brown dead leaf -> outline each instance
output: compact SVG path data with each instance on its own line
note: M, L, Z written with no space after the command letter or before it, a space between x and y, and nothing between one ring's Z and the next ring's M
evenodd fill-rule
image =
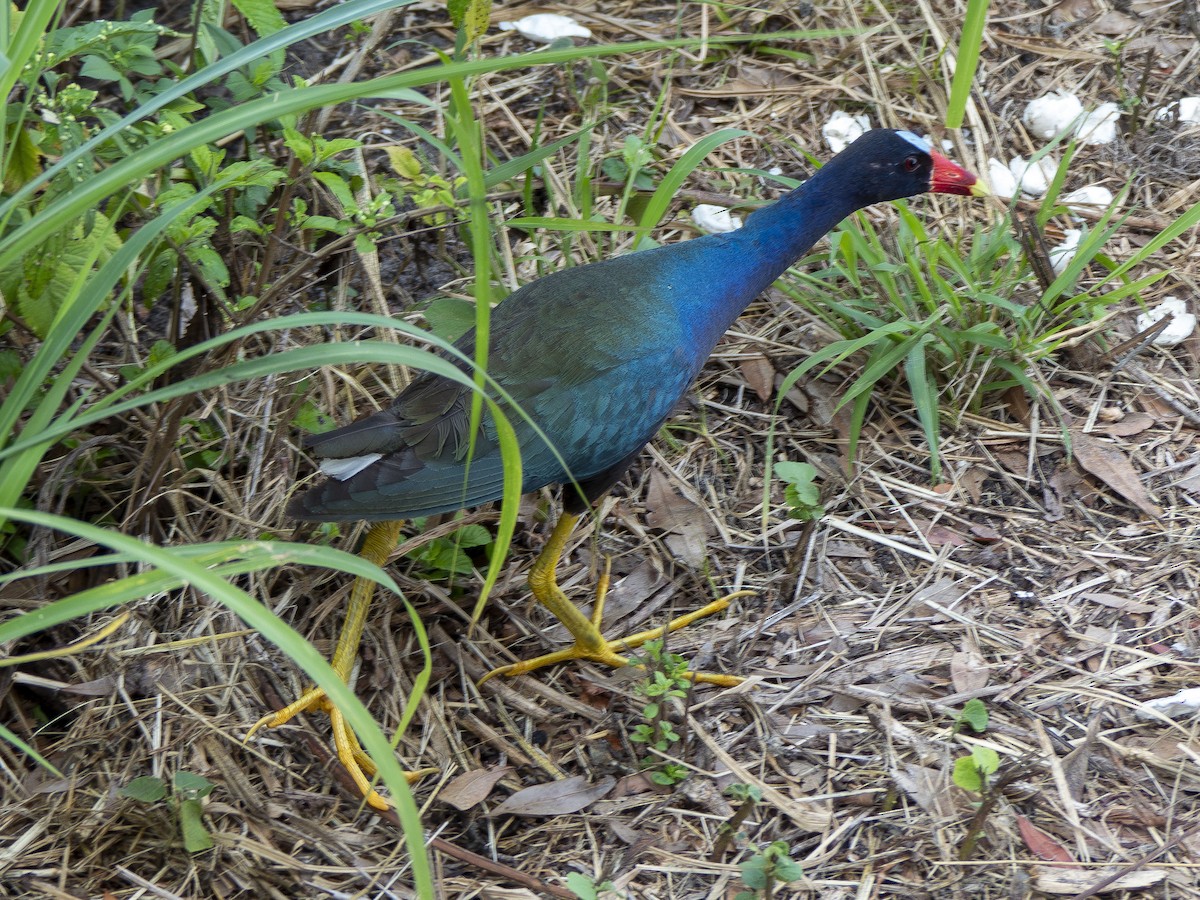
M1120 420L1104 426L1097 430L1102 433L1116 437L1132 436L1142 432L1154 425L1156 420L1148 414L1139 412L1126 416Z
M899 788L923 809L943 819L951 818L956 815L955 792L945 769L922 766L909 763L892 772L893 779Z
M1124 597L1102 592L1086 592L1081 594L1079 598L1110 608L1133 614L1144 614L1154 612L1156 607L1151 604L1144 603Z
M1159 519L1164 511L1153 503L1128 458L1116 447L1101 441L1076 429L1071 429L1074 457L1086 471L1102 481L1148 516Z
M647 523L651 526L672 533L665 541L674 555L693 568L702 567L706 557L706 545L709 520L705 513L671 486L667 478L661 471L654 469L650 473L646 497Z
M1096 886L1121 869L1117 867L1080 869L1033 866L1034 888L1045 893L1059 895L1074 895L1094 890ZM1104 893L1144 889L1165 880L1166 872L1161 870L1151 871L1135 870L1119 876L1099 890Z
M1077 802L1082 800L1087 783L1087 777L1090 761L1099 744L1098 738L1100 731L1100 717L1093 717L1089 722L1085 739L1062 758L1061 764L1065 780L1071 797Z
M515 770L510 766L503 766L498 768L474 770L462 773L446 784L438 794L438 798L460 810L467 810L479 804L489 796L495 785L500 779Z
M774 391L774 381L776 373L774 366L767 357L757 354L741 361L739 366L741 373L747 384L764 403L772 398Z
M971 466L959 475L959 482L975 504L980 502L982 495L982 486L990 474L987 470L979 466Z
M971 535L978 541L984 543L993 543L1002 540L1002 535L994 528L988 525L981 523L975 523L970 526Z
M565 779L523 789L510 796L492 812L492 816L512 815L521 816L547 816L564 815L581 811L612 791L617 781L608 775L594 783L589 783L584 776L573 776Z
M972 692L986 687L989 679L989 672L984 659L975 647L966 647L962 650L955 652L951 658L950 667L951 679L956 691L960 693Z
M1152 50L1156 55L1155 59L1160 66L1168 65L1186 54L1195 44L1195 39L1191 37L1177 37L1161 34L1141 35L1123 43L1123 50L1141 54Z
M1024 477L1029 468L1029 455L1021 450L994 450L993 455L997 461L1013 474Z
M937 547L948 546L961 547L970 545L971 541L956 531L943 525L917 521L916 523L930 545Z
M963 590L959 588L951 578L939 578L934 582L920 589L912 595L910 602L913 613L917 615L934 615L944 617L943 607L951 607L963 596ZM938 609L926 605L930 603L936 604Z
M1005 393L1004 398L1008 406L1009 410L1017 421L1028 426L1030 419L1030 407L1024 388L1015 385Z
M1200 494L1200 465L1191 469L1176 482L1176 486L1190 493Z
M1095 14L1096 10L1093 0L1065 0L1054 7L1052 14L1055 22L1076 22L1090 17Z
M1128 37L1140 24L1137 19L1115 10L1110 10L1102 15L1091 24L1091 30L1098 34L1105 35L1117 35Z
M610 800L616 800L627 796L659 792L664 792L664 788L653 783L645 772L640 772L624 776L616 782L615 788L609 796Z
M1041 859L1049 861L1071 863L1076 862L1065 848L1055 840L1032 824L1027 818L1018 814L1016 818L1019 832L1028 849Z

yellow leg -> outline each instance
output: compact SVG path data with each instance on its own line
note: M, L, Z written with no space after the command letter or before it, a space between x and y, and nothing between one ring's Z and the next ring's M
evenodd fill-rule
M327 712L330 717L333 736L339 759L371 806L380 809L389 809L389 803L372 788L369 778L377 771L374 763L362 749L356 736L337 707L330 702L322 689L314 686L294 702L258 721L247 734L247 740L262 727L280 727L302 712ZM346 611L346 616L330 665L342 680L349 684L376 583L360 576L353 584ZM365 537L359 556L381 567L397 544L401 523L397 521L374 523ZM410 784L434 769L407 774Z
M566 596L556 582L556 569L579 516L563 512L542 552L532 566L528 580L534 597L565 626L575 639L572 647L495 669L484 676L480 683L496 675L515 676L568 660L586 660L614 667L630 666L630 660L618 652L636 648L647 642L684 627L701 618L723 611L737 597L753 594L749 591L740 591L712 602L700 609L673 620L665 625L620 639L610 641L603 638L600 628L609 580L608 566L599 581L594 609L589 619ZM741 683L743 679L736 676L691 672L691 677L697 682L731 686Z

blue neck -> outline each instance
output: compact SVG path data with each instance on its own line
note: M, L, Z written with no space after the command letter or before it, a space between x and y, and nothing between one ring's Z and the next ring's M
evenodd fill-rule
M665 273L673 279L686 279L686 288L675 292L678 313L690 329L701 362L746 307L839 222L864 204L856 190L846 191L844 180L839 177L835 159L814 177L773 204L751 214L743 228L732 233L701 238L671 247L676 253Z

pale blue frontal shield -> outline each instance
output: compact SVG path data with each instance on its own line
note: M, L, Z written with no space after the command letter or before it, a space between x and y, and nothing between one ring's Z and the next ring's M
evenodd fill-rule
M906 130L897 131L898 136L904 139L920 150L927 153L932 149L930 142L926 139Z

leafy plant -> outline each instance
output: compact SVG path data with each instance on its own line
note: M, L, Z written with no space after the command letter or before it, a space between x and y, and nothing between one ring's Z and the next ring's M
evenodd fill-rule
M790 857L788 844L784 841L775 841L740 864L743 882L749 890L740 892L735 896L735 900L771 900L775 894L775 889L778 885L791 883L803 877L803 868Z
M0 644L139 598L188 589L217 600L279 647L327 692L377 763L396 803L411 853L414 886L421 897L433 894L418 813L385 736L319 653L240 585L252 573L291 564L317 565L398 588L383 571L329 546L246 540L160 546L151 539L135 539L73 505L74 518L35 510L43 465L63 442L118 433L125 423L206 421L214 392L236 383L335 366L393 365L435 371L472 388L497 387L438 354L455 351L434 338L436 353L383 341L340 342L267 354L262 338L294 328L416 333L404 320L361 313L292 311L277 321L264 320L268 301L294 288L313 260L289 270L280 265L282 248L344 247L381 228L388 210L377 194L374 206L358 201L361 172L335 151L348 145L285 140L287 128L304 135L309 114L341 103L399 97L429 103L414 87L448 86L454 102L438 107L438 120L449 123L447 160L466 180L454 199L465 211L475 264L475 313L484 333L493 292L493 235L487 193L575 139L572 135L502 163L492 160L472 103L472 79L480 75L697 44L699 38L543 50L492 59L443 58L425 67L379 78L315 85L281 79L286 48L402 5L407 0L349 0L288 26L271 3L234 2L258 39L247 44L220 28L223 4L199 4L183 65L161 52L170 33L144 15L127 28L118 23L83 32L55 29L63 5L57 0L31 0L0 13L5 127L0 158L0 289L6 309L0 334L23 328L19 352L0 352L0 551L19 568L0 583L95 566L137 571L132 576L91 580L99 586L48 603L34 615L0 621ZM136 341L111 340L113 322L137 325L146 298L157 294L181 302L190 293L209 302L203 321L213 338L181 341L177 333L147 356ZM516 517L521 474L516 444L501 411L487 399L506 456L506 494L481 603L499 575ZM35 527L70 536L99 548L50 567L28 565L25 536ZM96 347L128 346L119 380L97 380ZM414 613L412 625L426 657L405 715L410 715L430 676L428 641ZM345 234L312 215L357 217ZM315 206L349 196L358 212ZM748 41L748 37L709 36L709 46ZM181 433L171 432L160 443L178 453ZM198 462L227 466L229 457L194 457ZM76 82L85 61L93 81ZM474 3L473 22L487 20Z
M119 794L143 803L151 804L167 801L175 812L185 848L192 853L201 852L212 848L213 841L203 822L203 801L212 791L216 785L204 777L180 770L173 777L170 786L161 778L154 776L140 776L121 788Z
M431 580L444 580L452 577L469 575L474 569L474 564L466 551L481 548L490 551L494 543L491 533L481 525L474 524L461 527L448 536L436 538L413 552L422 576ZM414 523L421 527L422 522L418 520Z
M976 697L966 702L955 723L955 732L961 731L964 726L968 726L977 733L981 733L987 730L989 718L988 710L985 703Z
M682 656L665 651L662 639L647 642L642 646L643 654L637 661L645 667L646 677L635 686L634 691L647 700L640 711L644 721L636 725L630 735L630 740L662 753L667 753L682 740L669 716L670 700L687 698L692 684L687 677L688 663ZM688 774L687 767L677 763L664 762L657 756L651 754L641 760L643 768L654 769L648 777L657 784L670 786L685 780Z
M787 461L781 461L774 464L774 472L777 478L785 483L785 498L790 516L802 522L814 521L821 518L826 512L820 501L820 491L815 482L817 471L811 464Z
M762 798L762 791L757 786L739 783L734 783L727 786L724 791L725 796L738 804L732 816L720 826L718 837L709 858L713 861L719 861L730 843L736 840L745 840L746 836L740 829L742 824L752 813Z
M997 752L986 746L977 745L972 748L971 754L958 758L955 762L952 776L954 783L964 790L976 793L985 793L988 786L988 778L999 770L1000 758Z
M399 178L392 179L399 193L409 197L417 207L432 207L442 205L452 209L456 207L458 192L466 185L466 177L461 175L449 179L436 172L428 172L414 151L407 146L386 147L389 165ZM436 212L422 217L422 221L430 225L444 224L448 219L447 212Z
M1032 396L1047 396L1037 382L1036 363L1056 352L1073 330L1096 321L1117 303L1140 292L1168 273L1162 269L1132 280L1127 273L1200 218L1199 203L1120 265L1103 254L1105 243L1116 233L1123 194L1082 237L1074 257L1061 271L1040 284L1031 261L1007 218L955 241L934 233L900 201L896 231L885 240L860 214L831 233L828 251L815 254L797 267L802 272L790 286L785 278L779 286L842 338L816 351L784 379L777 394L781 399L801 378L843 364L855 363L858 373L842 394L838 406L850 404L849 457L853 459L873 392L897 371L905 383L928 446L930 475L936 481L941 475L940 438L943 405L957 416L979 409L986 400L1017 386ZM1073 149L1069 147L1035 221L1040 228L1052 215L1065 211L1056 199ZM1092 267L1105 273L1094 279L1085 278Z

